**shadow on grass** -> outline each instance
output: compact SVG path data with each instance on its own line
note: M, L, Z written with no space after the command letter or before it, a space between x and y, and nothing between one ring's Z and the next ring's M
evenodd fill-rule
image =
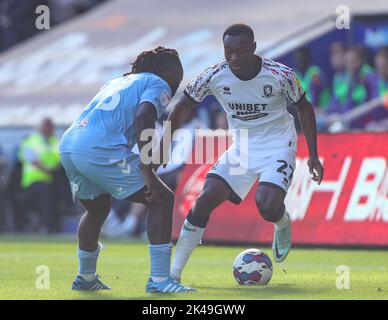
M72 300L126 300L131 298L127 297L126 297L121 294L120 295L116 294L112 291L92 291L88 292L84 291L77 291L79 292L74 292L74 294L72 298Z
M296 284L275 284L277 285L261 286L247 286L225 287L218 287L203 286L197 287L199 291L205 290L209 293L209 291L218 293L222 294L222 298L228 298L229 293L233 296L236 294L241 294L242 299L255 299L264 298L268 299L275 298L273 299L280 298L283 296L302 295L307 295L307 298L311 293L311 288L307 288L295 285ZM314 294L329 293L330 290L327 288L314 288Z
M158 293L150 294L145 293L141 296L132 297L129 292L127 297L122 292L118 294L113 291L81 292L77 293L80 295L72 297L76 300L177 300L181 299L188 300L211 299L219 300L226 299L230 299L234 300L243 299L253 300L260 299L279 299L286 298L305 299L314 298L311 294L311 288L300 287L293 284L278 284L280 285L258 286L247 286L225 287L198 286L197 288L199 292L180 294L172 293L156 294ZM328 288L314 288L314 295L327 293L329 295L330 293Z
M173 300L186 299L195 299L195 293L187 293L183 294L167 293L160 294L156 293L149 293L151 294L144 293L144 296L140 296L132 297L129 293L127 297L123 294L117 294L112 291L97 291L93 292L78 292L71 298L74 300ZM198 295L198 299L202 299ZM191 297L188 295L194 295Z

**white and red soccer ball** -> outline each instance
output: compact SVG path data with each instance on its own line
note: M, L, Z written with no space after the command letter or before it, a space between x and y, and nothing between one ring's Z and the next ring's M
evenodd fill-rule
M268 255L261 251L257 249L252 248L244 251L239 254L235 259L233 263L233 274L238 284L243 285L266 285L271 280L273 272L273 268L272 263Z

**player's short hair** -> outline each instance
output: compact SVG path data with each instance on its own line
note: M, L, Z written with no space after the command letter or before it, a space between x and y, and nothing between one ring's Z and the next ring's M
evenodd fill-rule
M249 40L254 41L254 33L251 27L245 24L239 23L238 24L234 24L230 26L224 31L223 35L223 39L224 39L226 35L235 36L241 35L245 35L248 36Z
M141 52L137 57L133 63L131 63L132 67L131 72L123 74L125 75L147 72L153 73L159 76L165 68L174 64L181 64L178 53L175 49L167 48L160 46L152 50L146 51Z

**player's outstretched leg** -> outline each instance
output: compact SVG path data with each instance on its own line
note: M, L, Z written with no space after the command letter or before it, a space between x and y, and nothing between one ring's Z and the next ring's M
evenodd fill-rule
M110 290L110 287L104 284L96 273L97 261L100 249L98 241L102 226L110 210L111 204L111 196L107 194L102 194L95 199L91 200L81 200L81 202L87 211L83 216L78 227L78 234L79 246L77 251L79 262L79 269L78 274L73 283L72 288L74 290L88 291L101 290Z
M196 202L194 206L189 213L183 224L177 244L172 266L171 271L171 278L179 282L181 281L181 276L183 269L195 248L200 242L204 233L207 222L212 211L218 206L226 200L230 198L230 187L223 181L213 177L207 178L202 192Z
M176 293L196 291L196 290L179 283L170 278L170 267L172 247L171 239L172 233L172 217L174 202L174 196L173 192L167 189L161 194L159 203L150 203L145 200L145 188L144 188L126 199L131 201L144 203L148 207L147 220L147 234L149 241L150 269L150 276L146 285L146 292L153 293Z
M285 260L288 255L291 248L291 221L284 204L285 192L279 187L271 185L263 184L259 186L256 192L256 203L262 217L266 220L274 223L274 235L272 247L273 252L273 256L276 262L279 263Z

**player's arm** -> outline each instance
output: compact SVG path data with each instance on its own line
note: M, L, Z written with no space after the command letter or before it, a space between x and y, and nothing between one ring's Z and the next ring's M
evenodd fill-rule
M168 121L170 121L171 125L171 136L172 138L174 132L181 127L186 122L187 116L191 114L191 110L196 107L197 107L198 103L193 100L194 99L189 98L186 94L182 94L180 98L176 104L173 107L168 117Z
M323 178L324 170L322 165L318 158L317 145L317 133L316 120L313 106L303 95L300 99L296 104L300 124L306 138L307 144L308 144L309 154L308 167L309 165L310 174L312 174L312 179L320 184Z
M183 94L180 97L178 101L173 107L167 119L170 123L171 129L170 137L166 140L163 136L160 147L162 151L163 166L166 166L169 160L169 152L173 135L176 130L180 128L191 113L191 110L201 103L206 96L211 93L211 78L218 65L213 65L206 69L198 76L191 81L186 87Z
M171 133L168 139L162 138L161 143L159 149L161 153L161 157L164 168L170 159L169 158L169 152L172 141L173 134L177 129L181 128L184 123L186 122L187 116L191 114L191 110L199 104L185 94L182 94L176 104L172 108L170 112L167 120L170 124L171 128Z
M152 136L148 136L147 139L142 139L141 135L146 130L150 130L150 132L154 132L155 128L155 123L157 119L157 114L155 106L149 102L142 102L137 111L135 122L135 126L136 138L140 154L141 170L144 177L145 183L147 190L146 192L147 200L151 202L158 202L161 192L161 188L167 187L160 180L156 175L153 169L152 161L146 161L152 158L152 148L148 148L151 150L146 154L144 154L143 149L147 144L152 143Z

